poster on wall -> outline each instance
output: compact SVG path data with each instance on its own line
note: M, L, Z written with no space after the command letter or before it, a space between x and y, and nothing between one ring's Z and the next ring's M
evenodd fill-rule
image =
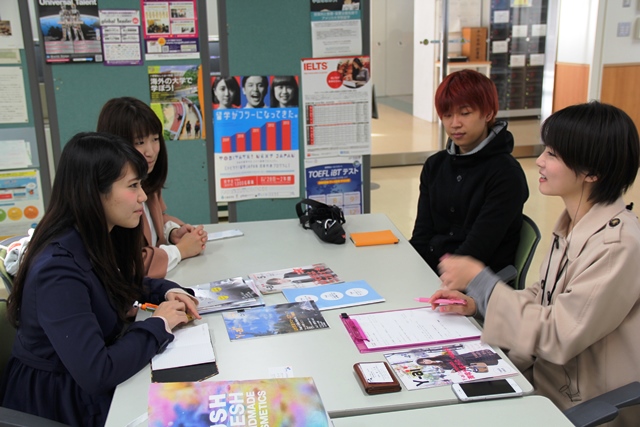
M40 176L38 170L32 169L24 170L0 171L0 237L4 236L19 235L26 235L28 229L34 227L42 217L44 212L44 207L41 188Z
M359 56L357 57L317 58L302 60L303 112L305 151L305 158L355 155L366 155L371 153L371 112L372 88L369 56Z
M97 0L49 0L38 2L39 22L44 43L45 59L47 63L96 62L102 62L101 30L99 17Z
M345 215L354 215L363 213L362 172L362 156L347 156L343 157L317 158L305 159L306 197L326 204L339 206L343 211Z
M311 12L312 52L314 58L353 55L362 55L362 34L360 5L359 0L310 0Z
M169 1L157 0L141 0L141 6L143 21L143 32L145 44L145 60L178 59L199 59L198 22L196 0Z
M23 49L24 47L18 4L18 0L3 0L0 4L0 49Z
M200 99L201 87L200 75L202 68L198 65L178 65L174 66L148 66L151 107L163 123L165 140L204 139L202 123L203 123Z
M136 10L100 10L99 13L102 30L102 38L104 57L104 64L113 66L132 65L142 65L140 22L140 12Z
M28 123L27 101L22 67L16 66L4 66L0 68L0 92L2 95L0 98L0 123L4 124L11 123Z
M225 202L264 198L286 198L299 197L299 187L298 88L299 84L297 76L236 76L228 77L220 76L212 78L214 110L213 114L216 196L217 202Z

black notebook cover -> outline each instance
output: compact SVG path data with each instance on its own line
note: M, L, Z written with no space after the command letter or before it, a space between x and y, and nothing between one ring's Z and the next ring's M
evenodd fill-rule
M158 370L152 370L152 382L193 382L200 381L218 374L219 372L215 362L210 362L201 364Z

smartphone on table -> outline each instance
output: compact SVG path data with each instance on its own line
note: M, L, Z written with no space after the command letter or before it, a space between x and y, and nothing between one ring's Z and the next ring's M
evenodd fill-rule
M514 380L510 378L503 379L457 384L453 384L452 389L460 401L465 402L479 401L493 399L523 396L523 392Z

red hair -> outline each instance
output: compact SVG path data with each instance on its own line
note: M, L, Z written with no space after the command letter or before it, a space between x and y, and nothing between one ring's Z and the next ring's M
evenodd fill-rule
M468 106L481 111L483 115L493 114L488 126L492 126L494 122L499 108L497 90L493 82L484 75L474 70L465 69L450 74L446 77L437 89L435 97L435 105L438 116L442 119L443 115L450 112L454 109L464 106Z

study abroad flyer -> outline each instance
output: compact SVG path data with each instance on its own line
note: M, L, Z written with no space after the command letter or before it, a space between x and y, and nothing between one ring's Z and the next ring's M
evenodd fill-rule
M159 0L141 0L141 6L143 21L143 32L145 44L145 60L176 59L199 59L198 22L196 0L167 1Z
M98 0L38 0L38 9L39 21L45 52L45 59L47 63L96 62L103 62L101 40L101 30L98 9Z
M371 154L371 114L372 88L369 56L359 56L357 57L315 58L302 60L303 111L305 150L305 158L365 155Z
M200 65L192 65L154 66L148 66L151 107L163 123L165 140L177 140L204 139L202 111L200 106L201 70Z
M345 157L313 158L305 158L306 197L326 204L340 207L346 215L355 215L363 213L362 178L362 156L347 156Z
M299 197L299 183L298 76L220 76L212 78L213 101L214 151L216 191L216 201L224 202L266 198L288 198Z

